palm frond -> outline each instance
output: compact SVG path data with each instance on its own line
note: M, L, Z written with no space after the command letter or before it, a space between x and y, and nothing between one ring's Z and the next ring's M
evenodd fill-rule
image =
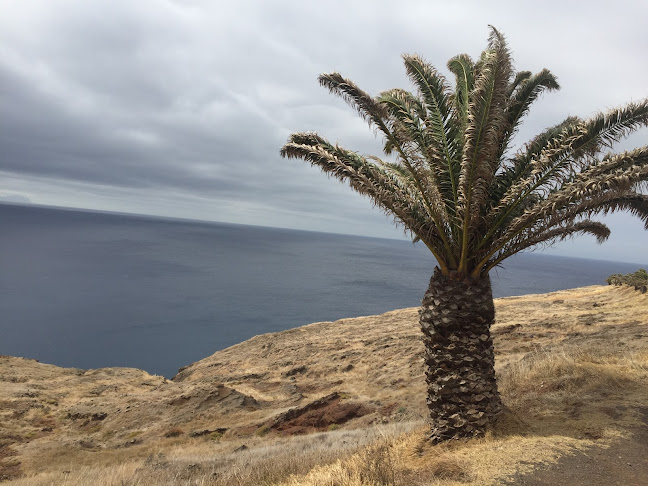
M527 113L531 104L545 91L552 91L560 89L557 79L548 69L543 69L535 75L527 77L519 83L511 94L511 102L509 106L509 122L513 125Z
M539 212L542 205L545 209L549 206L560 208L577 202L579 198L586 200L590 197L597 197L607 191L628 191L637 184L648 179L648 147L643 147L632 151L623 153L611 158L603 164L599 164L575 175L572 180L564 184L553 192L541 203L537 205Z
M449 88L444 77L417 55L404 55L403 59L408 77L418 89L419 95L425 104L426 114L424 121L428 144L435 152L435 159L444 165L437 164L435 169L447 173L446 180L450 182L453 199L456 201L457 194L458 168L457 148L458 144L456 138L458 133L452 121L452 108L449 95Z
M508 125L501 142L500 151L500 157L506 152L512 138L515 134L522 118L529 110L530 105L545 91L558 90L560 87L555 76L548 69L544 69L532 76L526 76L516 84L512 84L516 87L511 94L508 110ZM520 76L519 72L515 82ZM521 74L526 75L527 71Z
M448 69L455 75L455 94L453 99L458 123L462 134L468 121L469 105L469 97L474 87L474 61L466 54L461 54L449 60L447 64Z
M647 207L642 196L634 192L634 188L648 180L648 153L641 158L635 158L635 165L626 169L619 169L611 174L604 174L570 183L545 198L535 197L536 204L531 205L519 216L511 219L501 231L493 233L494 240L489 243L486 250L479 252L481 259L476 268L475 273L486 267L494 255L500 252L504 248L517 247L536 233L538 229L542 230L563 224L573 224L578 218L589 217L596 214L625 209L637 216L647 225L648 218Z
M631 193L611 200L602 205L599 209L599 212L604 215L614 212L625 211L638 218L642 221L646 230L648 230L648 196L637 193Z
M469 116L464 138L464 146L459 183L459 214L462 220L462 243L460 271L464 271L468 258L467 253L471 219L479 217L480 209L488 198L488 188L499 166L497 155L500 144L501 135L506 128L507 120L506 111L507 91L512 71L510 54L503 37L496 29L492 28L488 50L484 51L474 89L470 96Z
M508 92L509 98L519 85L531 77L533 73L530 71L521 71L516 74L514 79L509 88Z
M513 238L508 241L497 254L488 262L498 262L517 252L525 249L536 244L534 242L538 236L554 229L575 225L584 217L590 218L595 215L606 214L617 211L626 211L637 217L644 223L644 227L648 230L648 196L630 191L610 191L582 201L578 204L557 211L546 219L537 221L535 225L526 228ZM497 263L487 266L491 268Z
M536 234L529 236L516 245L512 245L503 249L489 264L486 269L487 271L496 266L509 257L524 250L542 245L550 245L555 243L575 236L579 234L590 234L596 238L597 243L601 244L607 240L611 233L609 227L602 223L589 220L585 220L569 224L565 224L536 232Z
M605 148L610 148L617 142L643 126L648 125L648 99L638 103L631 103L622 107L598 114L584 122L567 128L563 133L562 139L555 146L549 145L540 153L532 165L532 176L530 182L534 190L540 188L544 188L549 191L564 181L564 174L574 169L587 167L594 159L593 158Z
M406 73L416 89L412 92L399 89L387 90L374 98L337 72L319 76L321 84L350 104L370 126L384 136L384 152L393 157L388 161L356 153L332 144L317 134L306 132L293 134L281 150L283 157L303 159L349 185L410 230L414 240L422 240L437 258L442 274L477 279L512 254L535 246L550 244L578 234L591 234L601 241L609 236L609 228L592 220L592 216L624 210L639 218L648 230L648 196L642 194L648 187L648 146L616 154L601 155L617 142L639 128L648 125L648 99L598 114L586 120L572 117L542 132L512 156L509 151L519 125L532 105L542 94L559 88L556 77L546 68L533 75L530 71L513 72L511 58L505 39L495 28L491 28L488 45L476 62L464 53L449 60L448 67L454 76L454 87L432 66L416 55L403 55Z
M491 223L498 211L504 207L505 203L501 200L507 192L510 191L512 186L529 177L532 169L531 164L543 149L556 141L562 134L565 129L573 126L581 120L576 117L569 117L560 123L543 131L532 140L505 165L502 171L497 174L491 187L490 198L488 206L490 214L489 224ZM492 208L496 208L491 212Z
M492 211L491 220L494 220L493 226L498 227L522 202L531 192L550 194L574 178L577 172L585 169L596 162L595 156L602 148L607 147L641 127L648 125L648 99L638 103L633 103L596 116L586 121L565 124L560 134L546 140L546 145L539 150L524 159L524 163L528 164L528 176L520 179L510 186Z
M644 146L617 154L608 154L601 161L593 160L589 166L580 172L574 174L566 183L573 183L585 181L599 176L610 175L621 170L626 170L640 165L644 165L648 157L648 146Z
M526 211L522 215L511 222L502 238L507 239L525 228L545 220L561 211L570 209L574 212L579 213L596 209L591 203L604 204L609 199L616 198L618 194L630 191L635 184L648 180L648 152L641 157L635 157L635 166L627 169L620 169L611 174L604 174L569 183Z
M416 153L422 155L422 158L416 159L414 153L408 155L409 160L420 160L424 165L415 164L424 188L428 190L430 199L441 199L446 206L448 214L453 214L455 209L452 203L454 199L455 182L452 178L452 171L448 169L447 160L444 153L438 153L443 149L442 145L434 142L428 129L426 123L428 121L426 108L420 100L407 91L395 89L384 92L378 97L379 101L386 106L392 118L390 127L400 140L407 142Z
M384 92L376 99L385 106L390 116L389 121L390 128L400 142L401 149L407 156L409 163L405 166L421 183L422 188L427 191L427 198L435 200L442 199L440 184L438 178L442 170L438 163L441 158L436 151L435 145L431 142L425 126L426 109L420 101L409 92L395 89Z
M388 144L397 150L403 161L412 174L430 214L438 214L436 206L438 201L430 200L425 189L426 183L416 165L416 161L410 159L412 152L407 149L407 141L399 139L390 128L388 123L389 114L384 106L361 89L351 81L345 78L340 73L321 74L318 79L321 85L327 88L333 93L343 98L348 104L354 108L364 120L381 131L386 138ZM439 219L435 219L435 224L440 227ZM445 238L444 233L440 232L441 238Z
M345 78L338 72L329 73L321 74L318 78L320 85L327 88L330 92L339 96L352 107L356 110L360 117L368 123L370 127L380 129L387 138L391 135L384 125L384 121L386 114L383 106L367 93L359 88L356 84Z
M339 146L332 144L324 138L313 132L300 132L291 134L286 144L282 147L280 154L286 158L301 158L319 167L326 173L335 177L341 181L347 182L358 192L368 196L379 205L386 203L391 207L395 204L406 205L417 202L415 198L411 197L411 187L408 187L407 179L392 176L357 153L349 151ZM379 200L383 196L387 196L384 201Z
M359 154L332 144L322 137L312 132L293 133L279 153L285 158L300 158L318 166L321 170L343 182L348 183L356 192L368 196L374 204L393 216L422 240L430 249L438 260L443 261L443 239L434 226L430 224L439 214L429 214L428 208L418 199L413 180L383 170Z

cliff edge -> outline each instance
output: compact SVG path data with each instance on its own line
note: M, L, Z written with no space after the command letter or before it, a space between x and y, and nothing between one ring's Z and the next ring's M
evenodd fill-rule
M353 476L353 463L371 464L366 453L390 464L389 481L375 484L431 484L544 484L541 476L576 454L601 454L619 444L631 444L640 454L626 461L628 474L648 472L640 458L648 457L648 297L628 287L596 286L550 293L497 299L494 335L500 386L508 410L493 433L483 440L433 447L425 444L425 388L416 308L402 309L379 315L312 324L282 332L257 336L183 368L171 381L136 369L114 368L91 370L67 369L9 356L0 356L0 479L17 485L70 484L140 484L323 484L335 474ZM369 484L350 480L338 484Z

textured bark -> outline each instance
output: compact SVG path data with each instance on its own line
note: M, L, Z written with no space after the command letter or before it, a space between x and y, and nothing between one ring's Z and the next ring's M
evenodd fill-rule
M453 438L476 437L483 435L487 426L495 421L502 408L495 377L493 344L490 334L490 328L495 316L490 280L487 275L476 282L446 277L437 268L424 297L420 311L420 323L424 336L426 372L428 391L427 401L432 420L432 441L437 442Z

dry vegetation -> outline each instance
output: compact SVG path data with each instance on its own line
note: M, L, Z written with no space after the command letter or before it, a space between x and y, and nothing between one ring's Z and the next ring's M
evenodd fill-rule
M633 286L635 290L640 291L645 294L648 290L648 272L644 269L640 269L635 272L623 275L621 274L613 274L606 279L606 282L611 285L626 285Z
M133 369L67 370L19 358L0 357L0 475L16 486L75 485L125 486L146 485L354 485L553 484L524 482L545 465L562 461L580 451L603 458L607 452L648 455L648 297L627 287L597 286L547 294L497 299L497 322L493 328L497 353L499 382L507 410L495 429L484 439L433 446L426 443L424 384L415 308L395 311L383 315L314 324L281 333L260 336L217 353L182 370L172 381Z

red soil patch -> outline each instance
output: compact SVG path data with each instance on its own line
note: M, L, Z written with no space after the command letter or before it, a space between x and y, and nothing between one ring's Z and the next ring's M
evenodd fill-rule
M293 435L326 430L335 425L341 425L355 418L361 417L373 411L364 404L345 401L337 391L333 393L301 407L294 408L278 415L264 425L268 429L287 435Z

